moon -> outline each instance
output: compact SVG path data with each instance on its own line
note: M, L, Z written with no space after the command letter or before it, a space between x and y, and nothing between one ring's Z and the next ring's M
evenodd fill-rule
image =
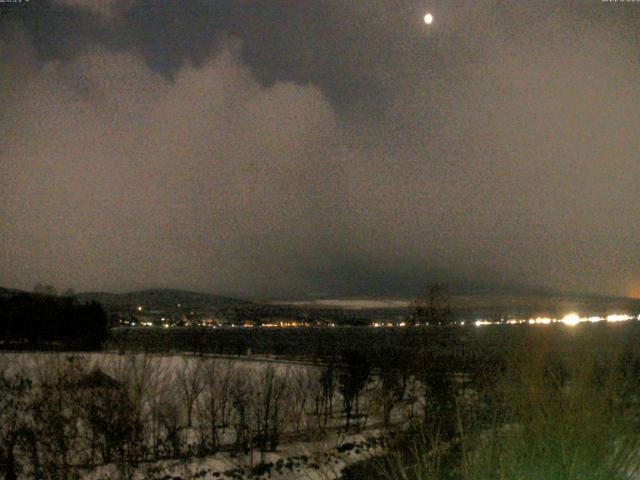
M424 20L425 24L429 25L432 24L433 20L434 19L432 14L430 13L426 13L424 17Z

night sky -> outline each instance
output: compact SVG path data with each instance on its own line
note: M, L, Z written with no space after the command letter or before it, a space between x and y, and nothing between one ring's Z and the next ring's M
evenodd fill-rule
M238 1L31 0L28 4L0 4L0 286L31 290L38 281L63 289L121 291L151 287L169 287L254 297L409 295L436 279L460 290L547 290L640 296L640 3L588 1L519 2L374 0ZM422 21L427 10L434 15L433 25Z

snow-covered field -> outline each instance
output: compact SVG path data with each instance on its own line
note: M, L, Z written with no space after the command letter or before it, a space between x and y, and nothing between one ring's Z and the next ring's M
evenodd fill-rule
M0 376L3 380L0 404L1 446L14 453L13 468L20 478L53 478L59 470L90 480L104 480L113 478L152 479L298 478L321 479L338 478L343 468L379 451L384 403L380 382L375 376L352 372L359 384L350 389L356 393L346 403L344 394L350 373L333 368L264 359L203 357L193 355L26 353L2 353L0 357ZM394 422L404 418L408 410L395 408L387 418Z
M55 353L46 352L12 353L0 353L0 372L9 375L22 374L37 382L45 379L47 375L63 370L68 364L69 359L74 358L88 371L98 369L115 378L143 368L149 374L173 377L182 369L207 360L212 361L221 369L240 368L259 372L270 366L274 367L278 373L289 374L295 372L299 373L304 371L318 369L314 365L282 360L278 361L265 358L256 357L221 355L198 355L186 353L169 355L165 354L139 354L129 353L125 355L114 353Z
M291 480L295 479L318 480L326 480L339 478L343 469L348 466L371 457L382 452L380 444L381 433L376 430L370 430L359 434L343 435L330 434L324 441L290 443L279 448L277 452L270 452L265 454L235 455L223 452L203 457L194 457L178 460L166 460L142 464L132 473L131 478L136 480L219 479L260 479ZM120 475L117 465L111 464L88 470L82 473L83 480L110 480Z

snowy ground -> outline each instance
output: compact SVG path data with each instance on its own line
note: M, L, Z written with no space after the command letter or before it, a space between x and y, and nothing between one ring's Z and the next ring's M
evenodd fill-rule
M127 478L139 480L240 479L258 478L326 480L338 478L345 467L379 453L381 449L380 414L376 402L379 396L375 379L371 378L358 400L360 414L354 422L360 432L346 436L343 432L342 398L337 394L330 420L319 433L320 420L318 413L310 414L314 404L311 392L308 397L301 394L300 390L316 388L320 367L294 362L277 362L272 359L221 357L204 357L207 361L215 363L217 373L232 369L260 387L261 373L271 366L282 377L295 383L287 395L291 396L289 410L299 397L309 404L303 408L304 418L299 425L300 434L294 433L292 424L288 423L275 452L262 453L255 449L248 455L233 453L232 445L236 439L232 427L220 431L220 449L218 453L197 457L190 453L172 460L139 461L136 466L111 464L76 469L81 479L96 480ZM163 396L173 399L178 397L180 373L190 366L202 361L203 357L190 355L162 355L94 353L88 354L39 353L0 353L0 373L6 377L21 375L30 378L35 386L44 384L69 365L68 359L73 355L87 372L99 369L119 381L124 379L132 386L143 385L147 392L142 414L152 416L149 406ZM193 451L202 433L196 414L192 428L180 427L185 446L189 452ZM402 412L395 411L391 418L402 418ZM184 411L180 421L184 423Z
M335 435L321 442L299 442L283 446L275 453L267 453L262 457L256 453L251 456L222 453L202 458L191 458L179 461L162 461L141 465L135 470L131 478L137 480L189 480L193 479L210 480L216 479L223 480L259 479L290 480L297 479L326 480L339 478L343 468L381 453L380 440L380 432L372 430L365 433L341 437ZM85 472L82 476L83 480L107 480L118 478L119 471L116 465L107 465Z
M154 369L172 374L178 371L185 362L191 362L204 359L215 359L220 366L234 365L261 370L271 364L281 371L318 368L311 363L283 360L276 360L264 357L254 356L212 355L214 354L198 355L187 353L183 353L171 355L163 354L132 354L120 355L114 352L96 353L82 353L20 352L0 352L0 371L8 375L23 374L37 381L44 370L48 370L58 365L62 367L67 358L74 356L79 357L88 370L99 368L109 374L115 376L125 363L130 363L131 357L141 360L145 358L153 358Z

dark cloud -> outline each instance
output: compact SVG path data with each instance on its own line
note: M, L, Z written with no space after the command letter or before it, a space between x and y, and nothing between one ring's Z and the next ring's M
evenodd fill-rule
M149 286L173 286L249 295L352 294L402 294L419 290L424 282L439 278L462 288L541 288L626 294L639 285L640 259L636 254L640 136L639 63L637 36L640 6L595 1L575 3L429 2L436 23L428 29L420 21L427 6L414 1L320 2L251 2L194 0L189 2L37 0L0 10L0 127L3 133L0 192L3 226L0 284L29 288L39 280L66 286L118 290Z

